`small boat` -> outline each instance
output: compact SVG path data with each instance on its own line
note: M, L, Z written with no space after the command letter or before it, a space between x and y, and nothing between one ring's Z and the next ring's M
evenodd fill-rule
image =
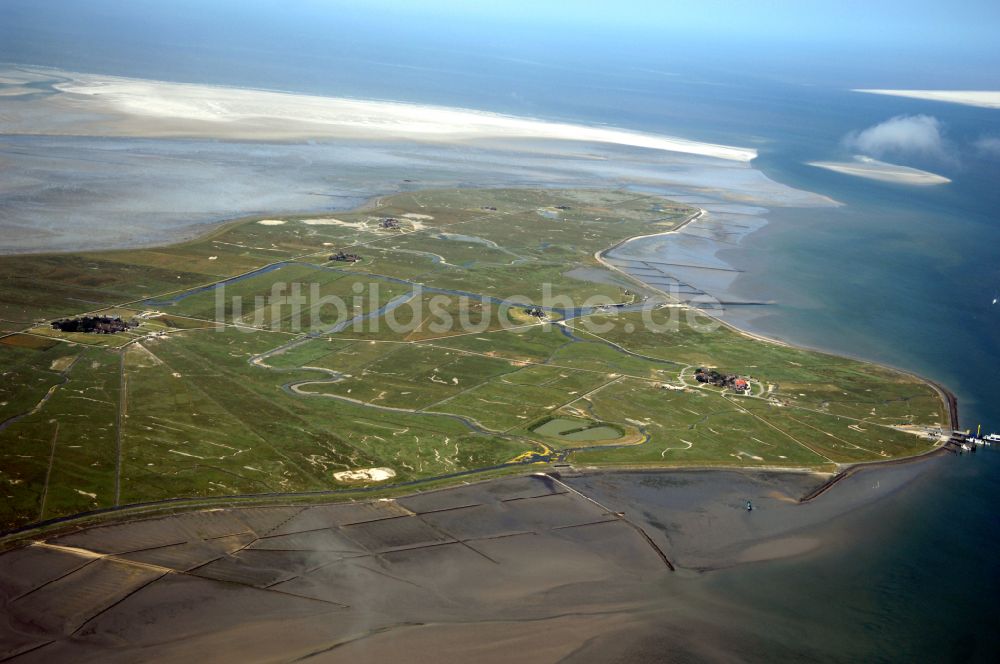
M995 443L1000 444L1000 434L992 433L984 437L985 444L989 445Z
M971 446L967 443L962 443L961 445L961 449L965 451L967 451L971 450Z
M746 503L746 509L748 512L753 510L752 504L750 500L749 499Z

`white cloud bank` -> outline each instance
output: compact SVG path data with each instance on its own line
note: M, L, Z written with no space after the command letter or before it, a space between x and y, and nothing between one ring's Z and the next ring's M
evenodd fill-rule
M982 154L994 157L1000 157L1000 137L994 136L983 136L974 143L975 148Z
M940 121L933 116L923 115L900 115L859 132L852 132L844 140L845 145L854 151L877 157L889 155L906 155L944 159L948 158L945 140L942 134Z

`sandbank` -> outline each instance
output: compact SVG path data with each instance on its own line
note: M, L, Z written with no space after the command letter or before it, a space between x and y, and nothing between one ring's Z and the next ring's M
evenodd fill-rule
M51 86L55 94L35 103L40 107L57 108L101 115L106 119L73 126L50 122L47 112L26 112L17 118L0 122L2 133L26 134L88 135L282 140L317 138L384 138L449 142L478 139L549 139L611 144L690 154L746 163L758 156L754 149L713 144L610 127L565 123L468 109L408 103L319 96L52 71L52 76L62 78ZM20 72L30 77L44 73L24 68L4 73L11 80Z
M879 89L855 89L854 92L904 97L925 100L938 101L994 109L1000 108L1000 91L975 91L953 90L901 90Z
M809 165L844 174L892 183L920 186L926 186L944 184L951 182L949 178L930 172L910 167L880 161L869 157L855 156L853 161L838 162L822 161L807 163Z

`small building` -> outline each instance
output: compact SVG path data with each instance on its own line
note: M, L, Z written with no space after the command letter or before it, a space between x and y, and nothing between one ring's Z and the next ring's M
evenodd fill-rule
M717 387L728 388L745 393L749 393L751 387L749 379L733 374L723 374L714 369L698 368L695 373L695 378L698 383L709 384Z
M379 223L380 228L385 229L396 229L400 228L399 221L395 218L390 217L386 217L381 219Z
M57 320L51 323L52 327L63 332L76 332L94 334L113 334L129 330L138 326L138 322L134 320L126 321L120 317L98 316L84 316L78 318Z
M545 313L541 307L535 306L529 306L524 309L524 311L527 315L532 316L538 318L545 318Z
M354 263L360 261L361 257L357 254L351 253L346 253L342 251L337 253L330 256L331 261Z

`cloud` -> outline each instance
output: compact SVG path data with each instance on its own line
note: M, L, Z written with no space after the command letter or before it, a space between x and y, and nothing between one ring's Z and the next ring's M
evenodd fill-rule
M948 147L942 133L942 125L935 117L927 115L900 115L861 131L848 134L844 140L845 145L852 150L876 157L893 156L909 156L928 157L949 160Z
M975 147L981 154L992 157L1000 157L1000 137L994 136L983 136L974 143Z

